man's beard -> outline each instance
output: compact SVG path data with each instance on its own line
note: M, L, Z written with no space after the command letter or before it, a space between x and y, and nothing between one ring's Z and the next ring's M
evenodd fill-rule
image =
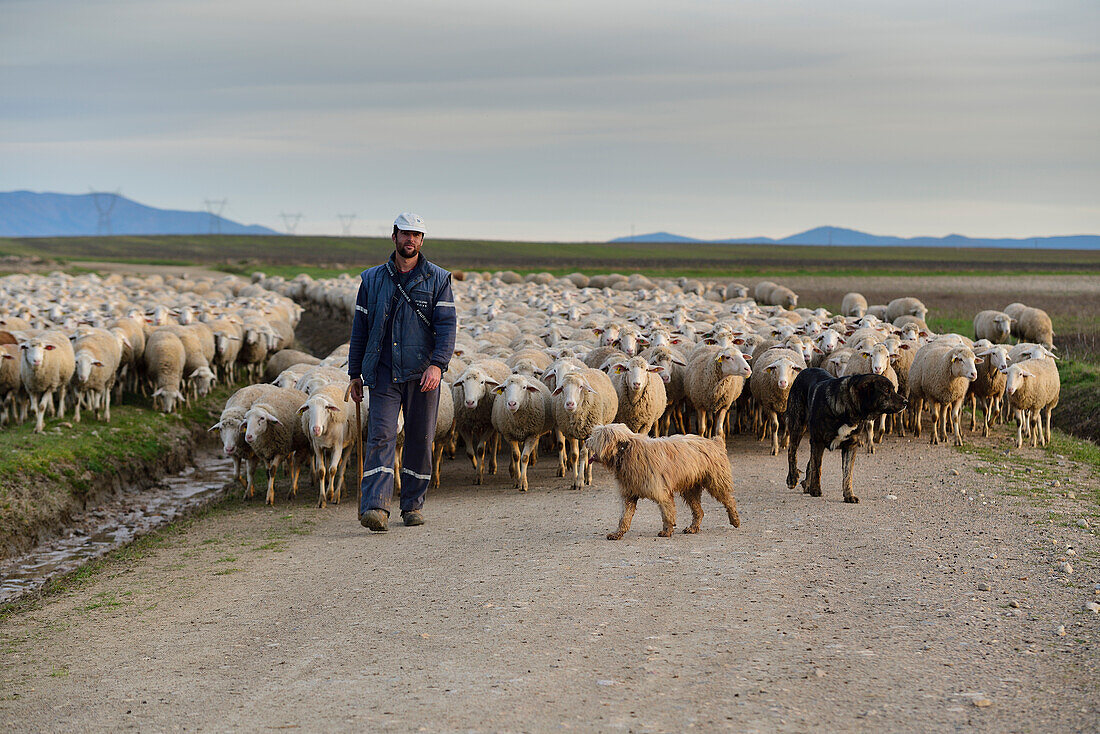
M417 250L415 246L410 245L398 246L399 253L402 257L406 259L410 259L417 254Z

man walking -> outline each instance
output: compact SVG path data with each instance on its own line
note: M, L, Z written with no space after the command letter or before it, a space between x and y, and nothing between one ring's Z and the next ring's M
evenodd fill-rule
M348 361L352 401L362 402L364 384L369 391L368 435L359 516L361 524L373 531L388 530L389 506L393 491L398 412L403 409L405 435L402 465L401 515L406 526L423 525L422 509L431 474L432 454L442 373L447 369L455 344L457 317L451 286L451 273L427 261L420 253L426 231L422 218L412 213L402 213L396 218L391 236L396 249L387 262L363 271L355 308Z

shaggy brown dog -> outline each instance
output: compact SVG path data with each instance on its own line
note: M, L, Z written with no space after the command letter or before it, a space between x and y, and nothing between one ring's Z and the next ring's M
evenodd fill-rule
M693 513L692 524L684 529L683 533L698 533L703 515L701 495L705 489L726 508L731 525L739 528L740 520L732 493L733 485L730 467L722 442L694 435L677 435L655 439L631 432L624 424L615 423L595 427L586 442L589 453L589 462L599 462L614 471L624 504L618 530L607 535L608 540L619 540L629 529L639 498L653 499L659 505L663 521L660 537L670 537L675 526L676 511L672 495L681 494Z

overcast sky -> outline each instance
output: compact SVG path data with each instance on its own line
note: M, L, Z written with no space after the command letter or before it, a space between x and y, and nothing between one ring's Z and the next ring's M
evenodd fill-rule
M280 211L303 213L299 233L340 232L336 213L357 213L354 233L377 235L404 209L425 217L432 236L588 240L661 230L699 237L783 236L825 223L892 235L1019 236L1100 233L1100 3L1095 0L863 0L738 0L494 2L277 2L270 0L0 0L0 188L83 193L91 187L113 190L152 206L201 210L204 198L229 198L226 217L281 228Z

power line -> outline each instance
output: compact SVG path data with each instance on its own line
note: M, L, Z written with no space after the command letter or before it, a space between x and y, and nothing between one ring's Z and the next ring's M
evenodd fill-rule
M204 205L205 209L209 215L209 234L221 234L222 214L226 207L228 201L225 197L221 199L204 199Z
M352 224L357 215L354 213L350 214L337 214L342 228L342 236L350 236Z
M120 195L120 189L113 192L101 191L97 191L90 187L90 192L98 214L97 225L97 236L108 236L112 234L112 228L111 213Z
M281 212L280 215L284 222L286 233L290 235L294 235L297 227L303 216L301 212L291 214L289 213Z

